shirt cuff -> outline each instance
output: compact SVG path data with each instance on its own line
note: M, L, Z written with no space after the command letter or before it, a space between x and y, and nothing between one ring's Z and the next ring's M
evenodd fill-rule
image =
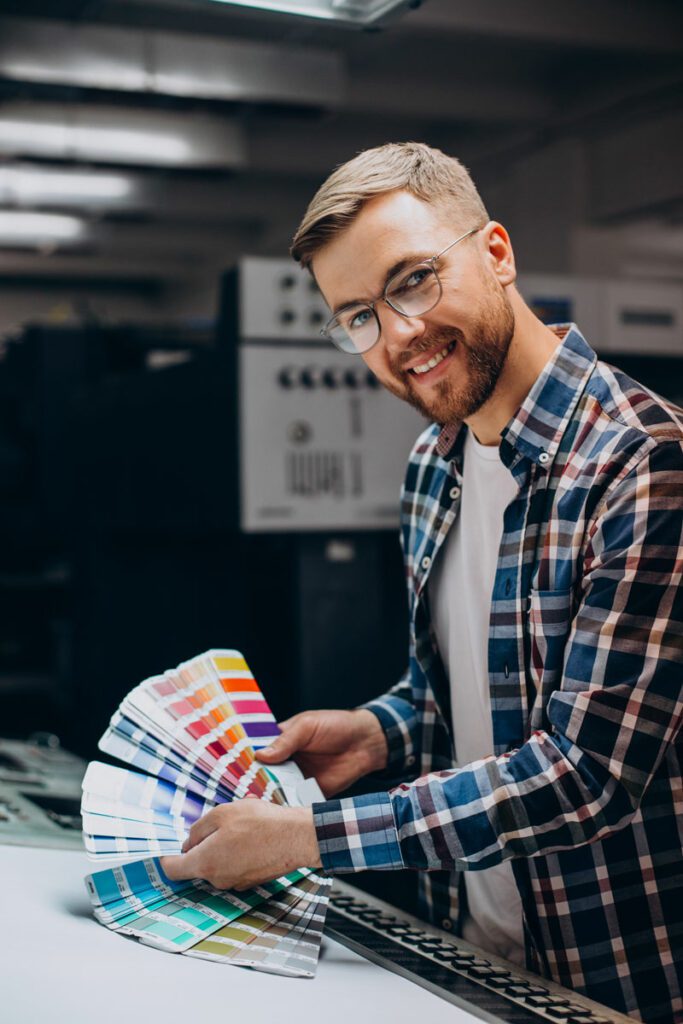
M368 869L383 870L403 868L403 863L390 799L387 793L377 793L339 800L331 800L311 805L323 869L328 874L349 873Z
M403 698L392 696L383 696L361 706L372 712L378 719L386 737L388 748L388 758L384 772L392 774L414 766L416 761L418 721L414 705Z

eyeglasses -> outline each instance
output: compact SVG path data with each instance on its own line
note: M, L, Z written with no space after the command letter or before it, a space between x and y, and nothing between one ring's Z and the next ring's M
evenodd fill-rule
M351 304L338 311L320 331L321 335L334 344L339 350L352 354L361 354L372 348L381 336L381 325L376 309L377 304L382 301L398 314L407 318L422 316L435 307L442 297L443 288L434 264L458 243L482 229L476 226L457 238L435 256L400 271L389 279L381 296L371 301Z

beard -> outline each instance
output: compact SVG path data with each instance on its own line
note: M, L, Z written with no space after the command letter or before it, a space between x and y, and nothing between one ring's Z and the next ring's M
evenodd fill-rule
M514 312L507 296L502 288L497 288L486 281L486 294L475 323L467 336L458 328L439 328L422 337L419 344L392 361L391 368L396 383L385 383L389 390L411 405L426 418L441 425L455 421L464 421L476 413L493 394L506 362L515 327ZM422 351L435 351L454 341L465 354L466 369L455 381L449 376L433 385L431 396L427 397L416 389L413 373L401 367Z

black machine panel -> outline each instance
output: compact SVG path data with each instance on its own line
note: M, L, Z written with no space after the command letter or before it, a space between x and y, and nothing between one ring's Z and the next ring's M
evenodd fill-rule
M459 938L455 939L375 898L359 892L354 887L336 880L332 892L325 930L334 938L382 966L411 980L446 1000L493 1024L502 1021L512 1024L538 1024L543 1021L559 1024L628 1024L630 1018L474 947Z

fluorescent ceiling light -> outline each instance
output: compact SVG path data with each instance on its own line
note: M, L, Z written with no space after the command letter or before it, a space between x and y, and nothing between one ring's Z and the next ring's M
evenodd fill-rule
M83 234L84 222L74 217L63 215L8 211L0 211L0 244L48 244L75 240Z
M345 62L343 56L333 51L305 45L296 46L214 36L196 36L175 32L143 31L107 26L79 25L77 29L68 23L3 18L0 34L0 77L14 80L70 85L82 88L253 102L296 103L326 108L339 106L345 90Z
M4 155L149 166L167 166L213 168L230 168L242 166L247 159L243 132L234 119L220 115L160 110L123 109L119 107L15 102L0 106L0 156Z
M413 0L212 0L228 5L246 7L253 9L294 15L363 26L376 25L391 15L412 6L420 6Z
M132 188L131 182L121 175L113 175L90 173L67 172L27 168L0 168L0 203L14 202L81 201L85 202L115 200L123 199L130 195Z
M188 156L188 145L184 139L159 133L115 128L102 128L35 121L0 120L0 147L4 146L21 151L25 147L33 147L39 138L41 148L80 151L87 151L96 159L138 160L142 154L153 154L157 163L180 163Z

